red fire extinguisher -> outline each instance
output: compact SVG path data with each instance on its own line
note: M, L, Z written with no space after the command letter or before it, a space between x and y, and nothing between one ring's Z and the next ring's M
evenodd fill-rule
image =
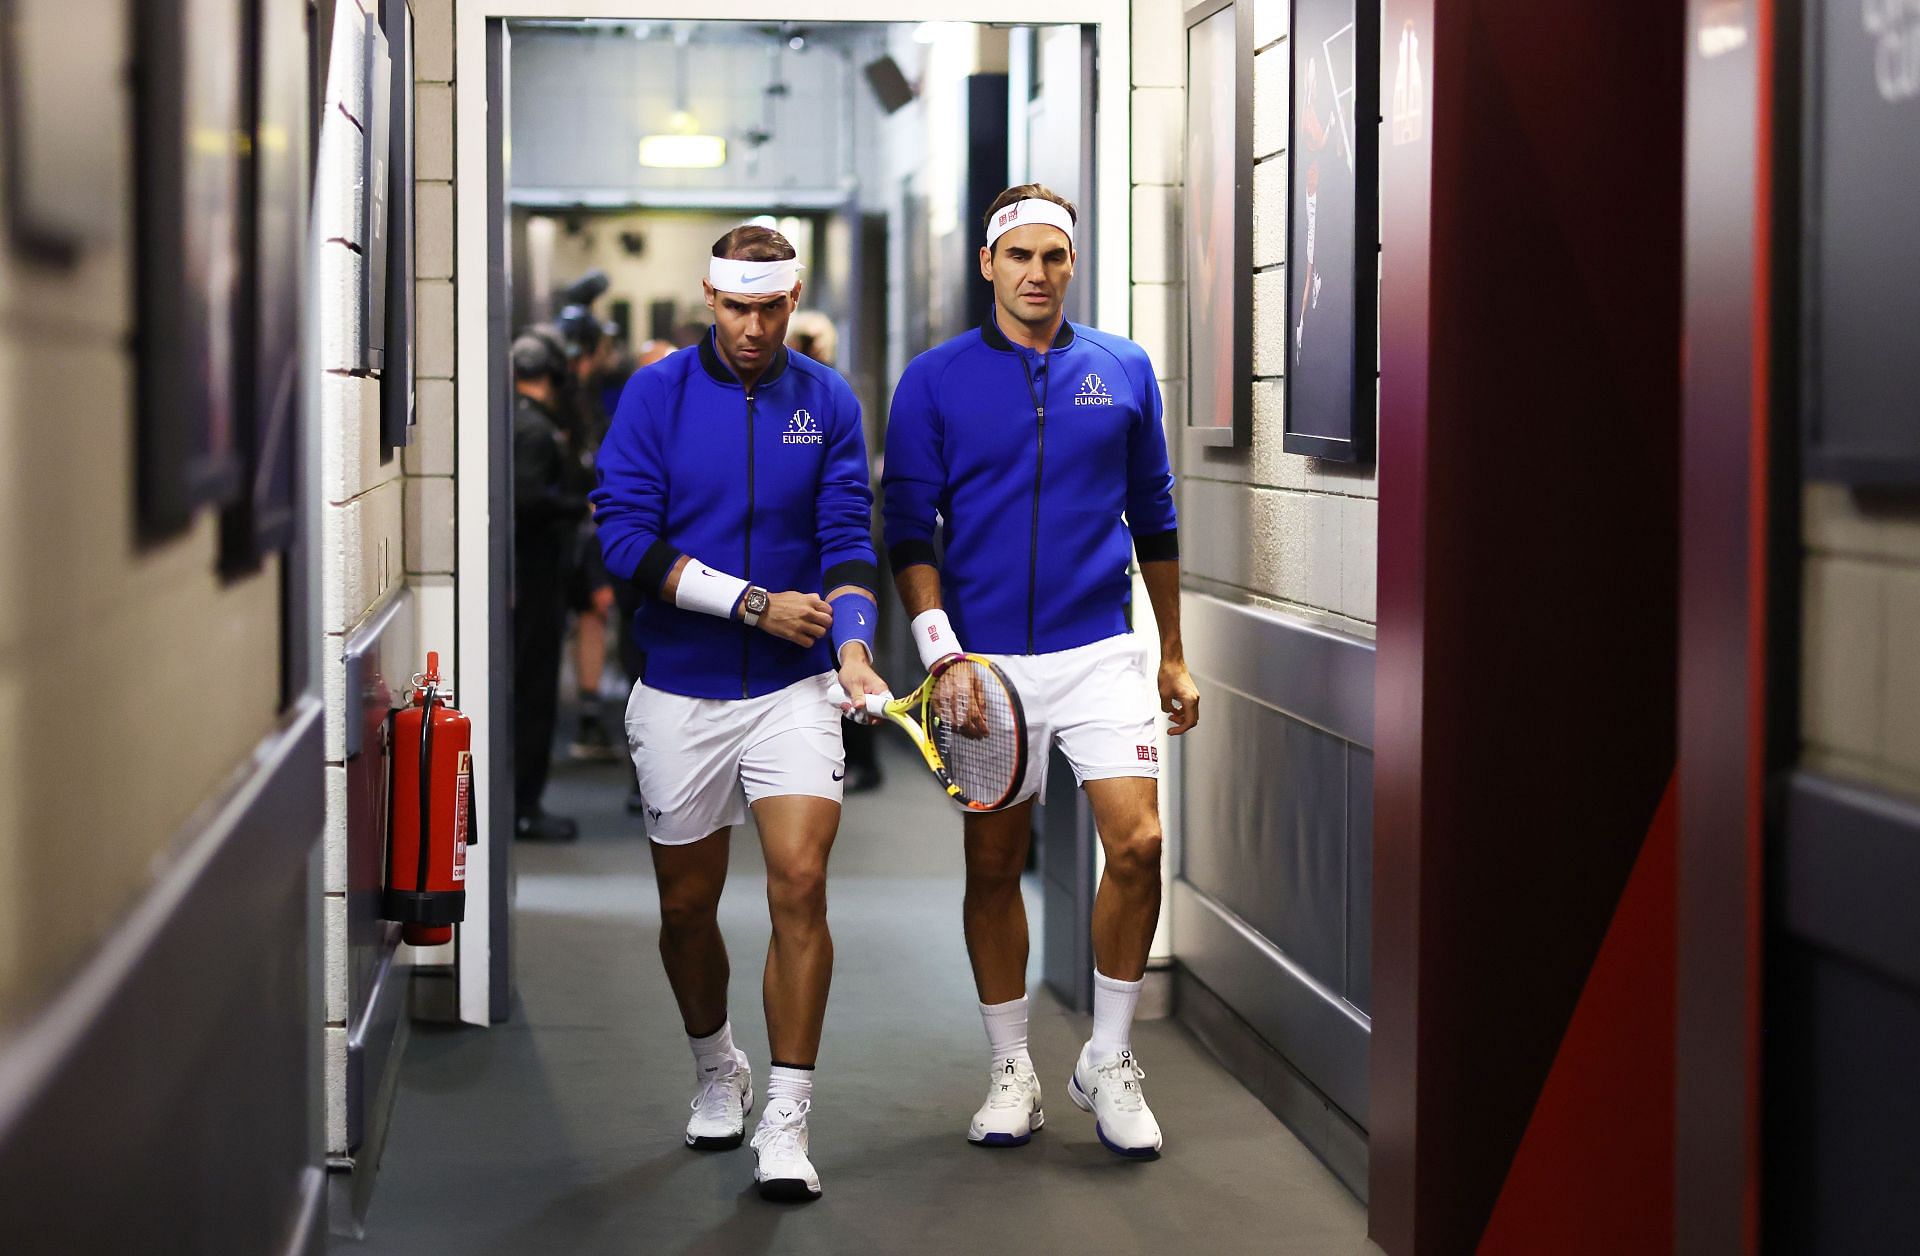
M403 940L418 947L451 941L453 924L464 919L466 849L479 840L473 814L471 723L440 692L439 653L428 653L426 671L414 677L410 704L389 713L388 872L382 915L404 924Z

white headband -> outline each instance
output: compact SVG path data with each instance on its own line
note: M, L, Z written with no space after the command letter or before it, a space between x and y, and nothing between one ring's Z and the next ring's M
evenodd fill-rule
M709 281L716 291L753 295L760 295L790 292L798 281L801 265L797 260L751 261L715 257L710 259Z
M1070 246L1073 240L1073 221L1066 208L1055 202L1036 198L1029 198L1014 203L994 214L989 224L986 239L986 246L990 251L999 237L1015 227L1036 224L1042 224L1056 227L1066 235Z

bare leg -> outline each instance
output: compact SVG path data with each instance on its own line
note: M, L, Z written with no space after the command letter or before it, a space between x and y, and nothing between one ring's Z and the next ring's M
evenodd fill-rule
M1101 973L1118 981L1136 981L1142 977L1158 918L1162 890L1161 869L1162 836L1157 806L1157 780L1141 777L1120 777L1085 782L1084 789L1093 808L1107 863L1095 899L1092 933L1096 966Z
M663 914L659 950L689 1037L707 1036L727 1020L727 993L731 966L717 922L717 908L726 878L731 830L723 827L705 838L689 844L669 846L649 841Z
M579 691L583 694L598 694L604 672L609 625L609 610L615 597L610 587L595 592L592 607L577 614L576 668Z
M1004 811L964 816L966 878L963 911L964 931L980 1001L991 1006L1024 997L1029 949L1028 921L1019 885L1031 839L1033 801L1029 800Z
M766 858L772 934L762 987L772 1060L788 1065L811 1066L816 1061L833 966L833 946L826 915L826 867L840 816L839 803L811 795L780 795L752 804Z

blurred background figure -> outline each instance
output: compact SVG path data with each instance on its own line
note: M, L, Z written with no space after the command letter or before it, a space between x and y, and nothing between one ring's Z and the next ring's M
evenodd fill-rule
M847 761L846 792L856 793L874 789L880 785L882 777L877 755L875 726L845 721L842 729ZM789 348L830 367L835 364L838 336L832 319L818 310L796 311L789 324L787 343ZM882 606L881 615L888 615L890 603ZM873 477L873 468L869 466L870 481Z
M515 389L514 434L515 586L513 617L514 648L516 836L527 840L564 841L578 836L573 820L544 812L541 803L548 779L556 717L569 583L575 563L581 522L588 518L589 507L563 426L562 411L569 370L564 344L552 331L533 327L516 338L510 350Z
M614 593L590 518L584 518L577 528L568 590L568 609L574 614L574 668L579 708L577 730L568 750L576 760L611 761L625 756L608 730L600 703ZM567 305L555 323L568 358L568 378L561 418L569 452L568 473L574 489L584 498L595 486L594 459L611 422L602 393L606 340L603 325L587 305ZM569 287L569 293L588 285L584 279Z

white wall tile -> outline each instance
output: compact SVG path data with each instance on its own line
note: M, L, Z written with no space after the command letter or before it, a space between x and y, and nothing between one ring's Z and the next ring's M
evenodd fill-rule
M347 632L358 619L357 608L363 606L363 574L359 560L363 537L362 503L356 500L339 505L322 506L322 628L329 633Z
M416 319L417 377L451 379L454 373L456 352L455 289L453 282L442 280L422 280L416 284Z
M453 38L454 33L453 0L411 0L415 29L415 82L452 82L454 75Z
M326 797L326 822L323 839L323 888L324 893L343 894L347 888L348 820L349 813L347 771L343 764L328 764L324 770Z
M1276 377L1284 374L1286 359L1286 341L1289 334L1286 311L1286 287L1289 268L1282 267L1254 275L1253 284L1253 343L1254 375L1261 377Z
M347 1029L330 1026L325 1030L324 1049L326 1084L326 1130L329 1155L344 1155L348 1153L346 1127L347 1098L346 1093L347 1061Z
M1178 88L1142 88L1132 91L1132 182L1136 184L1179 184L1183 178L1184 118L1184 94Z
M347 902L344 894L330 893L323 896L322 907L324 934L325 974L324 978L326 1017L330 1024L344 1024L348 1014L348 977L350 953L347 923Z
M1907 773L1920 774L1920 569L1889 570L1885 575L1886 635L1884 650L1886 674L1883 743L1886 760Z
M453 573L456 562L455 498L454 479L446 477L410 477L405 480L405 552L406 570L410 574Z
M1264 48L1287 35L1289 31L1291 0L1254 0L1253 38L1255 49Z
M444 379L417 379L416 384L416 423L412 443L404 450L404 472L409 475L453 475L456 469L455 456L454 402L455 388L453 381Z
M1803 534L1810 548L1830 554L1881 558L1920 567L1920 512L1907 505L1873 500L1864 506L1858 496L1840 484L1809 484L1803 497Z
M415 178L421 181L451 182L453 178L453 153L454 137L453 88L449 85L419 84L416 93L416 133Z
M1886 630L1886 611L1882 573L1870 564L1851 560L1814 557L1806 563L1803 656L1803 723L1809 738L1824 746L1862 757L1874 757L1880 747L1886 687L1883 665Z
M1253 175L1253 265L1257 268L1278 265L1286 261L1288 200L1286 159L1282 156L1255 164Z
M1180 224L1182 189L1175 187L1151 185L1134 187L1132 191L1132 251L1133 279L1135 283L1175 283L1180 281L1182 264L1182 238Z
M1286 147L1289 127L1290 43L1282 43L1256 55L1254 62L1254 113L1253 156L1257 160L1281 151Z
M454 579L450 576L421 576L412 581L416 602L416 621L419 638L413 655L423 660L429 651L439 651L442 661L442 676L457 698L460 691L455 650L456 605Z
M454 250L454 202L452 184L437 182L416 182L414 215L416 239L415 278L452 278Z
M1183 87L1185 74L1184 52L1186 45L1184 11L1181 0L1133 0L1131 8L1132 35L1131 40L1133 86Z
M1377 580L1378 504L1373 499L1347 498L1340 501L1342 516L1341 539L1341 593L1339 610L1349 617L1368 622L1376 621Z
M1145 349L1154 365L1156 377L1166 379L1184 377L1184 363L1180 352L1181 346L1184 289L1180 285L1136 284L1132 291L1132 338Z

